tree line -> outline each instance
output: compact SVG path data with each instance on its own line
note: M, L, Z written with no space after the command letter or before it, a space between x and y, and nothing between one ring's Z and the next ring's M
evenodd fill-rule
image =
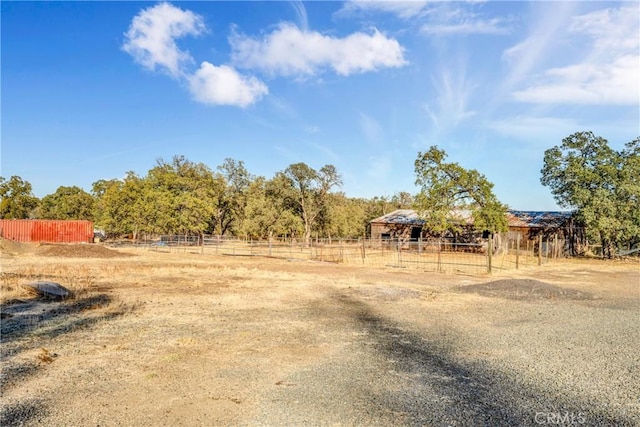
M76 219L93 221L97 227L113 237L131 235L134 239L146 234L180 234L193 235L208 234L249 237L258 239L279 236L290 236L309 241L313 236L343 238L362 237L370 220L399 208L411 208L413 200L409 193L401 192L391 197L351 198L339 191L342 181L340 175L334 166L328 165L316 170L304 163L293 163L270 179L250 174L243 162L228 158L214 170L202 163L196 163L182 156L175 156L169 161L160 158L144 177L129 171L123 179L99 180L93 183L90 193L77 186L61 186L55 192L40 199L34 196L29 182L15 175L8 179L0 177L0 217L7 219Z
M457 227L450 217L452 211L464 209L472 214L475 229L494 233L507 230L506 207L493 193L493 184L481 173L446 160L446 152L433 145L426 152L419 152L414 165L418 194L400 192L391 197L357 198L348 197L341 191L342 177L333 165L326 165L317 170L304 163L292 164L269 179L249 173L243 162L228 158L214 170L202 163L195 163L182 156L175 156L169 161L160 158L144 177L129 171L123 179L99 180L93 184L89 193L77 186L57 188L56 192L39 199L33 195L31 184L20 177L0 178L0 218L83 219L92 221L111 236L154 234L209 234L263 238L290 236L309 241L312 237L351 238L364 236L371 220L397 209L415 209L426 222L426 227L432 234L443 235ZM611 256L616 247L640 245L640 137L628 143L622 151L613 150L605 139L590 132L578 132L563 139L561 144L545 151L540 183L550 188L558 205L575 213L575 219L585 226L590 242L600 242L606 254Z

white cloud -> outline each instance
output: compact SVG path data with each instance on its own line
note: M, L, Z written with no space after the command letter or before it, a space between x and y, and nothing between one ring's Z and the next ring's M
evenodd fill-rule
M580 62L558 67L549 68L536 78L534 83L514 93L515 100L534 103L611 105L638 105L640 101L640 39L638 35L640 31L640 20L638 7L634 5L616 9L605 9L579 16L574 18L568 28L568 35L579 38L587 37L590 44L590 49Z
M640 56L634 55L625 55L614 59L609 64L588 62L559 68L553 68L546 71L545 77L541 83L529 87L523 90L514 92L514 98L519 101L534 103L579 104L636 105L640 103L640 86L639 82L640 70Z
M234 69L226 65L216 66L206 61L201 64L201 68L188 78L189 86L192 96L196 101L208 104L223 105L231 105L235 106L246 107L255 103L268 93L268 89L266 85L254 77L249 77L241 75Z
M198 35L206 30L202 17L190 11L178 8L168 3L161 3L156 6L145 9L135 16L126 35L126 40L122 48L144 67L153 70L159 67L175 79L187 84L194 100L207 104L246 107L255 103L269 92L266 85L254 77L241 75L232 67L225 65L217 66L205 61L195 73L187 72L187 65L193 62L191 55L177 47L175 40L188 35Z
M193 61L189 53L181 50L177 46L175 40L188 35L197 35L203 32L205 28L202 18L190 11L186 11L167 3L161 3L157 5L143 10L134 17L126 34L126 40L122 48L128 53L132 55L136 62L153 71L158 67L166 71L176 78L182 74L184 65Z
M314 75L327 68L333 69L337 74L345 76L356 73L361 73L378 70L380 68L404 66L407 62L403 56L403 49L397 40L389 38L377 30L370 34L358 32L343 38L330 37L316 32L303 31L291 23L284 23L260 40L234 32L229 40L233 50L232 61L240 67L260 69L275 75L292 76Z

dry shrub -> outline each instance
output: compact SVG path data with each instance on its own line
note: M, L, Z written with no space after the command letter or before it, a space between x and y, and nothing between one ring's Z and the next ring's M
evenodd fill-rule
M41 348L39 352L36 357L39 362L44 363L49 363L53 362L54 358L58 355L54 353L51 353L50 350L49 350L45 348Z

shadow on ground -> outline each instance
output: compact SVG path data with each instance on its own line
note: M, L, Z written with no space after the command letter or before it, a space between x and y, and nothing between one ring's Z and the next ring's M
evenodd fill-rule
M551 396L543 391L529 388L513 376L490 369L479 362L471 364L458 361L452 354L451 344L429 339L400 327L393 322L378 315L366 304L346 295L334 295L334 301L344 307L358 326L364 330L373 349L382 360L393 361L393 370L403 385L369 396L379 406L386 407L386 413L395 414L396 420L405 425L466 426L536 426L540 424L540 419L548 414L571 418L574 422L588 425L611 426L636 426L635 421L623 414L609 413L588 402L571 401L557 396Z
M24 302L0 305L0 309L5 316L0 325L1 340L0 347L1 366L0 375L0 396L4 396L7 391L39 372L43 364L50 363L55 355L50 355L48 350L43 348L39 357L18 357L23 353L43 346L43 342L80 329L93 327L100 322L111 320L131 310L131 308L116 304L108 294L96 294L64 301L54 301L43 299L35 299ZM47 406L45 401L41 399L2 402L0 409L0 425L21 425L27 421L32 422L46 416Z

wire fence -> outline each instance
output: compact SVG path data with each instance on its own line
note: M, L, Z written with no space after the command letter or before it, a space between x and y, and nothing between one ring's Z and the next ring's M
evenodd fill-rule
M487 239L474 243L464 243L447 240L357 239L315 239L307 243L294 239L254 240L215 236L164 235L133 241L107 242L111 246L128 246L156 252L175 253L191 253L208 255L272 257L286 259L305 260L377 267L388 267L440 272L469 273L473 274L516 269L544 264L555 258L563 257L564 240L543 240L541 236L537 241L504 238L497 241Z

